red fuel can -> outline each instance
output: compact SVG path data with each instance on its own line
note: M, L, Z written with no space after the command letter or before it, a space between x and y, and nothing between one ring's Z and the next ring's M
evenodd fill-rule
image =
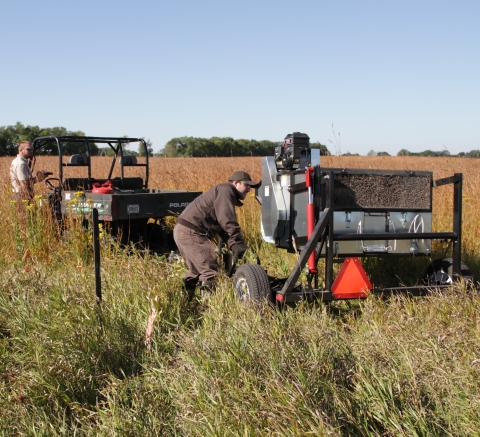
M100 182L96 182L93 184L92 191L93 194L114 194L114 189L112 183L109 181L107 181L103 184L98 183Z

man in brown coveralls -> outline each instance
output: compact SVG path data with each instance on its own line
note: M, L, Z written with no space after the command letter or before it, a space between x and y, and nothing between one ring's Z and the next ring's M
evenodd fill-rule
M243 171L236 171L230 177L228 183L219 184L201 195L188 205L179 217L173 232L174 239L183 258L189 269L184 278L184 287L191 295L199 282L206 288L215 289L219 267L214 248L209 239L219 235L224 240L237 259L241 259L246 250L243 234L238 223L234 206L243 206L242 202L250 190L259 187L260 183L253 182L249 174Z

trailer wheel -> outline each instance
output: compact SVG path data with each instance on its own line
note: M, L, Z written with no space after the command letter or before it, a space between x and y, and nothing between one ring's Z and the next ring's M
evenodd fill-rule
M458 281L462 278L466 281L473 281L473 276L468 267L462 261L461 266L461 275L453 275L453 258L447 258L445 259L438 259L433 261L426 270L424 274L424 283L429 286L440 285L448 285Z
M265 300L270 301L272 300L272 293L268 277L264 269L259 264L245 264L238 267L234 275L234 285L237 292L238 299L242 301L251 301L257 303Z

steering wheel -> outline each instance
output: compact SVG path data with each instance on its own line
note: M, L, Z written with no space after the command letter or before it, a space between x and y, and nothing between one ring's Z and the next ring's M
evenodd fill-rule
M61 183L60 179L59 178L51 177L50 178L46 178L44 181L45 185L49 190L54 191L55 191L56 188L60 187Z

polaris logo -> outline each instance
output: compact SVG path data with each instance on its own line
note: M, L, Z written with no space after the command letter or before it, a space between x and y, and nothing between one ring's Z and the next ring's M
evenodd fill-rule
M182 208L188 206L190 202L184 202L182 203L170 203L169 206L171 208Z

